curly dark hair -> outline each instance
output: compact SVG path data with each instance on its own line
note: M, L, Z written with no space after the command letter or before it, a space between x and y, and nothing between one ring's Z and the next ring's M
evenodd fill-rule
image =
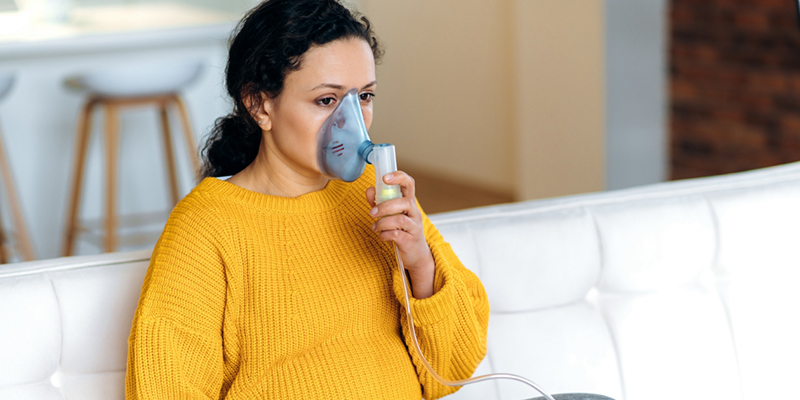
M245 99L251 100L251 111L261 106L262 93L272 100L281 95L286 75L301 68L304 53L313 46L326 44L340 39L357 38L365 40L371 48L377 64L383 53L369 21L365 16L350 11L336 0L266 0L249 12L238 25L231 43L226 71L226 84L227 90L234 103L232 113L217 120L203 148L204 163L200 178L232 175L241 171L255 159L260 145L262 131L245 106Z

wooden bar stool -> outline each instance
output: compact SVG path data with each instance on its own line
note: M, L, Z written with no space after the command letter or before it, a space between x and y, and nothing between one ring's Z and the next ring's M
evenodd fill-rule
M65 238L61 254L68 256L74 253L77 238L83 229L78 222L86 157L91 131L91 116L95 109L105 110L104 133L105 173L105 206L103 248L105 252L114 252L118 245L117 186L119 142L119 113L128 107L154 106L159 112L162 132L162 139L167 168L166 174L169 182L170 200L174 206L179 200L179 190L168 110L172 106L176 107L182 125L184 138L194 173L201 167L186 105L178 93L179 89L195 78L200 72L202 64L198 62L180 63L137 65L99 71L68 79L67 86L90 91L90 95L80 115L76 136L75 161L69 199Z
M30 238L27 231L26 226L17 194L7 155L2 138L2 132L0 132L0 179L3 183L3 192L11 210L12 219L15 231L13 236L15 236L13 241L18 249L18 255L27 262L36 258ZM2 216L0 213L0 265L9 262L11 258L11 254L6 248L6 244L11 242L2 229ZM13 82L13 76L9 74L0 75L0 99L2 99L9 90Z

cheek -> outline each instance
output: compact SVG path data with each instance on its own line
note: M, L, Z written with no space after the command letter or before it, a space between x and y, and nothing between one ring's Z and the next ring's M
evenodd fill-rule
M366 107L362 107L362 113L363 115L366 128L369 130L371 125L372 119L373 117L372 108L373 107L370 106Z
M312 152L311 156L316 152L318 131L325 120L327 116L310 115L306 114L299 125L297 133L298 135L297 140L300 142L304 152Z
M290 154L297 162L308 164L314 162L317 143L317 134L319 129L326 117L325 115L314 115L314 113L304 112L298 112L291 115L287 115L274 128L276 141L285 153Z

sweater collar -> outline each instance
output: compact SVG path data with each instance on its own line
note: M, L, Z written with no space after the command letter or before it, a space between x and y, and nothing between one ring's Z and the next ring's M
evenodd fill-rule
M218 196L234 199L266 211L284 213L311 213L327 211L337 207L344 200L352 184L337 180L330 180L323 189L305 194L297 197L287 197L264 194L246 189L221 179L209 177L205 179L197 186L196 190L206 191Z

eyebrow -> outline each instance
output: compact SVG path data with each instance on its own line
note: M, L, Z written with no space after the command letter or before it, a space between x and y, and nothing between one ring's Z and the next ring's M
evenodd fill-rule
M317 86L309 91L313 91L322 88L330 88L340 90L345 90L347 89L343 86L338 84L328 83L324 83L322 84ZM376 81L373 81L361 88L361 90L363 90L375 85L376 85Z

